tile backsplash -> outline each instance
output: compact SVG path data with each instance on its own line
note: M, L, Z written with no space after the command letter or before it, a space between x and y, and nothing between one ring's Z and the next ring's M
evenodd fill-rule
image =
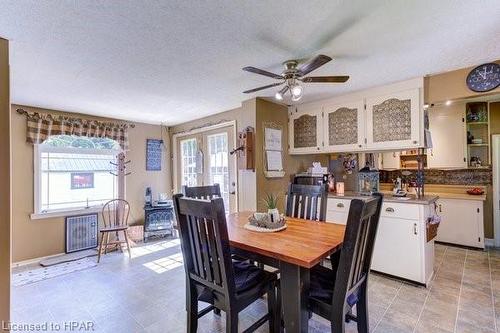
M491 168L470 168L468 169L455 169L451 170L437 169L428 169L424 170L424 179L426 184L464 185L488 185L492 184L492 172ZM402 176L402 170L380 170L380 182L387 183L391 183L393 179L400 177L408 179L416 179L416 170L407 170L413 173L409 176Z

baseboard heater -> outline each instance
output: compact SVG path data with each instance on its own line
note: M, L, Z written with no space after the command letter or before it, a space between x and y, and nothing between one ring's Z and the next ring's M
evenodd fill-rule
M66 253L70 253L87 249L96 248L98 243L98 213L90 214L66 217L65 222L66 235L65 250Z

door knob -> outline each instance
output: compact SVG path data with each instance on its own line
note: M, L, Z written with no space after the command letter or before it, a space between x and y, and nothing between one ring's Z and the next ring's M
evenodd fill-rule
M228 193L232 195L236 194L236 191L231 191Z

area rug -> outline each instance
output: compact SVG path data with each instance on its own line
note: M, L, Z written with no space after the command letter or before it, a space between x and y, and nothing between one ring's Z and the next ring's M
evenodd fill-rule
M39 262L40 265L46 267L56 265L67 262L80 260L87 257L97 256L98 252L96 249L87 249L89 250L85 250L57 256L46 259L43 260Z
M62 263L48 267L43 267L16 273L12 275L12 286L21 286L37 282L56 277L78 271L84 270L96 266L97 264L95 260L87 258L84 258L79 260L67 262Z

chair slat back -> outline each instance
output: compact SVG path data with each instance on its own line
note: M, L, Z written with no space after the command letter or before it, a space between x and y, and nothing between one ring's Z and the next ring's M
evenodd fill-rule
M174 204L180 236L186 274L197 282L211 288L228 295L234 293L235 287L234 274L232 266L229 239L227 230L223 198L218 198L206 200L185 197L181 194L175 194L174 199Z
M377 193L373 195L371 200L360 200L356 199L351 201L347 224L341 252L334 290L334 295L333 299L337 302L345 300L352 295L356 296L360 285L367 279L370 267L383 198L381 194Z
M130 205L126 200L120 199L109 200L103 207L102 210L103 223L105 228L127 226L130 210Z
M286 215L290 217L300 218L304 219L322 221L326 221L326 213L328 192L326 186L316 185L290 184L287 195Z
M221 196L220 186L219 184L215 184L213 185L203 186L199 186L193 187L183 186L182 191L185 196L186 197L209 200L215 198L220 198Z

